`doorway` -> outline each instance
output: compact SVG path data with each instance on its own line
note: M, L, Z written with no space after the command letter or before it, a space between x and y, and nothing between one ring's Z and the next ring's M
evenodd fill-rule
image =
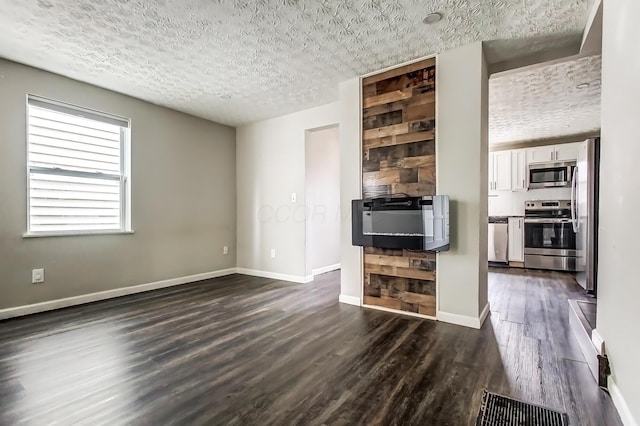
M306 233L305 250L306 275L308 280L312 277L339 269L341 256L340 241L340 160L339 129L337 125L307 131L305 139L305 202L306 214L305 229Z

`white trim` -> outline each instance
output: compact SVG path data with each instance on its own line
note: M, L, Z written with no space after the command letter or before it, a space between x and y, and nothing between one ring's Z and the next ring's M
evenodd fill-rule
M437 318L432 316L416 313L410 312L394 309L374 305L362 304L363 307L392 313L397 314L405 315L419 318L432 320L436 320Z
M337 262L337 264L330 265L323 267L315 269L312 269L312 275L314 276L318 275L337 270L341 268L341 264Z
M236 272L239 274L280 280L292 282L297 283L305 283L313 281L313 276L301 276L278 273L273 272L250 269L244 268L236 268Z
M480 315L479 322L479 327L477 328L481 328L484 323L490 312L490 304L491 303L487 302L483 310Z
M429 59L436 58L438 53L433 54L421 57L411 60L398 64L394 65L375 71L359 76L361 80L365 78L369 77L399 68L416 63ZM362 83L361 86L362 88Z
M358 306L361 306L361 302L360 298L357 297L340 294L339 297L339 302L341 303Z
M136 232L133 230L125 231L121 230L117 230L111 231L105 230L101 231L100 230L96 231L88 231L50 232L46 232L24 233L22 238L35 238L58 237L87 236L110 235L122 235L133 234Z
M608 379L608 388L615 407L616 407L621 419L624 426L638 426L638 424L634 418L628 405L619 389L611 375Z
M603 355L604 353L604 339L599 333L597 329L593 329L592 331L591 340L598 354Z
M490 306L488 302L479 317L474 317L440 311L437 312L437 320L440 321L476 329L480 329L490 311Z
M230 268L222 270L214 271L148 283L109 290L77 296L10 308L0 309L0 320L42 312L104 300L178 285L230 275L236 273L236 268Z

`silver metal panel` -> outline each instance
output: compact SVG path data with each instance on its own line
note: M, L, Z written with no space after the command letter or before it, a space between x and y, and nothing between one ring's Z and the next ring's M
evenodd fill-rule
M526 254L533 255L556 256L564 256L575 257L579 254L577 250L555 249L531 248L526 248L525 246L524 253Z
M490 223L488 226L488 261L493 262L501 262L508 263L508 224L504 223Z
M576 257L553 256L533 255L529 255L525 254L525 267L527 268L551 270L564 271L576 271Z
M596 242L597 235L596 224L596 209L598 161L597 142L593 139L588 139L580 149L577 162L576 187L575 195L577 235L576 242L579 254L577 280L582 287L591 292L595 292L596 286Z

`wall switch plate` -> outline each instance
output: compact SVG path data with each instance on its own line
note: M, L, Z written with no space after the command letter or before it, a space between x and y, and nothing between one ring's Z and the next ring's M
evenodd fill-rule
M44 269L33 269L32 272L32 282L33 284L40 283L44 283Z
M229 253L229 251L228 246L224 246L223 249L223 255L228 255Z
M297 201L297 195L294 191L294 193L291 193L291 201L292 203L296 203Z
M271 250L271 258L275 258L276 256L276 251L273 247Z

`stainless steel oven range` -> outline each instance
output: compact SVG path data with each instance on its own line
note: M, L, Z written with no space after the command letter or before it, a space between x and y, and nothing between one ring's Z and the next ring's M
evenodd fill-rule
M571 216L571 200L556 200L552 201L525 201L525 228L524 232L525 240L524 251L526 268L566 271L576 271L577 260L576 234L573 228Z

